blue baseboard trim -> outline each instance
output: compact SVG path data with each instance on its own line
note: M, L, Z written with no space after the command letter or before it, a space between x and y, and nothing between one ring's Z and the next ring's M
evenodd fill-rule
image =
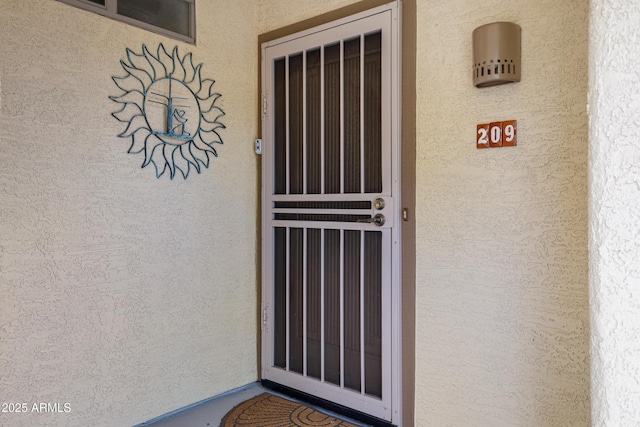
M139 424L132 427L148 427L153 425L153 424L171 417L194 408L199 406L210 402L219 398L245 390L252 387L258 386L261 384L258 382L254 382L245 385L222 393L205 399L192 404L188 405L165 414L159 416L152 419Z

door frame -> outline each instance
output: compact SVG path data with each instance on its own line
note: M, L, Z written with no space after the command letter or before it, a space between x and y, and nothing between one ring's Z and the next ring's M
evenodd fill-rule
M399 28L398 44L394 50L397 80L394 84L397 116L394 120L394 135L398 138L399 146L394 165L395 171L394 179L399 181L397 226L399 231L394 245L401 250L393 250L398 259L394 261L394 301L393 305L395 326L393 330L394 366L393 379L393 419L395 424L409 426L414 425L415 397L415 222L413 215L415 204L415 135L416 115L415 111L416 21L416 0L395 0L398 8L397 21ZM258 86L259 100L257 104L258 124L258 134L262 135L263 100L262 93L262 47L264 43L330 23L389 4L389 0L365 0L336 10L259 35L258 40ZM257 239L256 244L257 256L257 290L260 297L256 308L257 320L257 370L260 379L262 370L262 321L263 317L262 300L262 233L263 229L262 210L263 185L262 176L262 160L257 163L257 181L261 190L257 195Z

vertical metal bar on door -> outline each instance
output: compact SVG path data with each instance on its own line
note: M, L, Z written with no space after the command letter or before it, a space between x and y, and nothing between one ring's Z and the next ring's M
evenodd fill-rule
M291 159L289 155L290 150L291 130L289 128L291 125L291 121L289 118L289 55L285 56L284 87L284 102L285 106L284 113L286 122L285 125L285 136L286 140L285 149L286 150L285 157L286 158L285 167L286 174L285 178L286 182L285 189L285 194L291 194L290 188L291 186Z
M286 330L286 361L285 365L287 371L289 371L290 355L290 257L291 253L290 248L290 227L286 227L285 245L286 267L286 272L285 277L286 285L286 299L285 303L286 309L286 318L285 322Z
M321 263L320 282L321 286L320 307L321 311L320 316L320 337L321 341L320 348L321 353L320 358L321 362L321 381L325 382L325 229L321 229L321 245L320 249L321 253Z
M303 294L302 298L303 304L303 329L302 333L303 345L303 376L307 376L307 319L307 314L308 312L307 307L308 303L307 280L308 252L308 229L306 226L303 230L303 242L302 246L303 250L303 279L302 277L303 285Z
M320 139L321 149L320 147L321 155L321 169L320 173L321 179L321 188L320 193L325 195L325 83L324 78L325 80L325 47L321 45L320 50L320 125Z
M360 39L360 86L359 90L360 108L360 118L359 122L360 126L360 183L361 185L360 192L365 194L365 150L364 113L365 109L364 100L364 81L365 77L364 73L365 45L364 35L360 34ZM360 363L361 393L364 394L365 388L365 368L364 345L364 269L365 241L364 239L365 233L363 229L360 233L360 326Z
M360 159L361 193L365 193L365 136L364 119L365 103L364 105L365 98L364 94L365 62L365 42L364 35L360 35Z
M344 180L345 172L345 161L344 157L345 153L345 120L344 116L345 112L344 91L345 91L344 82L344 40L340 40L340 45L340 114L340 193L343 194L345 190L345 184Z
M365 394L365 331L365 319L364 312L365 306L364 302L365 274L365 231L361 229L360 234L360 311L360 359L361 381L361 394Z
M365 193L365 130L364 126L365 98L364 94L365 74L365 42L364 35L360 34L360 89L359 87L360 103L360 175L361 193ZM365 232L363 229L360 233L360 327L360 363L361 393L365 394L365 372L364 321L364 296L365 248Z
M340 387L344 389L344 372L345 360L344 362L345 352L344 347L345 341L344 320L345 316L344 309L344 290L345 282L344 278L345 268L345 252L344 248L345 238L345 233L343 228L340 231Z
M325 49L323 45L320 49L320 137L321 151L320 155L321 159L321 194L325 194L325 102L325 85L324 78L325 72L324 57ZM321 354L320 356L321 370L320 376L323 383L325 379L325 229L321 229L321 234L321 285L321 292L320 337L321 341L320 348Z
M302 57L302 103L302 168L303 194L308 194L307 189L307 113L307 52L303 50Z

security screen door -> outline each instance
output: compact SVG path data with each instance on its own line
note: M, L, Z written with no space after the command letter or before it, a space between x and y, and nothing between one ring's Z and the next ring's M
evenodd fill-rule
M275 382L389 421L397 417L399 348L398 325L398 217L397 64L397 5L393 3L328 25L264 44L263 50L263 277L262 378Z

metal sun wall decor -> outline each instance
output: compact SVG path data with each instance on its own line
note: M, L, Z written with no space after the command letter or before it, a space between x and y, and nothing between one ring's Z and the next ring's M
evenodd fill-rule
M201 78L202 63L194 67L191 52L180 58L177 45L169 55L163 44L159 44L156 55L152 54L144 44L140 55L126 48L127 61L120 61L127 76L112 78L118 88L125 92L118 96L109 96L112 100L123 105L120 110L111 114L118 120L126 124L126 129L117 136L132 139L128 152L134 154L144 153L143 168L153 163L158 178L168 171L172 180L178 170L186 180L192 168L201 173L201 165L208 169L211 155L218 157L214 144L224 143L217 131L226 127L218 121L225 113L215 104L221 95L213 91L214 80Z

